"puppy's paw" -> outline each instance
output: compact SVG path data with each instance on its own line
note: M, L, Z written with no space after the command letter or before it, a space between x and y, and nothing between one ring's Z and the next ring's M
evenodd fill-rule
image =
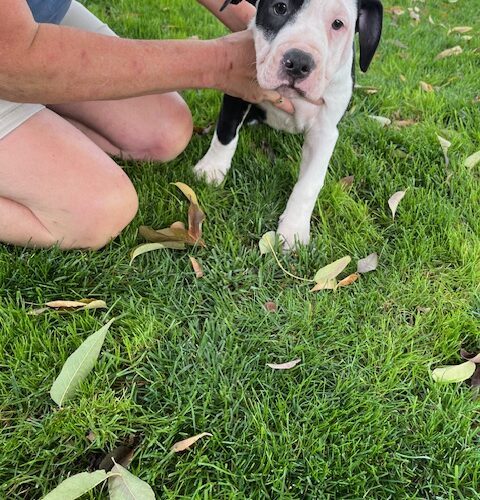
M310 241L310 224L302 225L291 223L281 219L277 232L282 242L285 251L291 251L300 245L308 245Z
M194 172L196 176L203 179L210 184L218 185L222 183L228 170L230 166L221 165L209 158L209 155L207 155L201 160L200 160L194 168Z

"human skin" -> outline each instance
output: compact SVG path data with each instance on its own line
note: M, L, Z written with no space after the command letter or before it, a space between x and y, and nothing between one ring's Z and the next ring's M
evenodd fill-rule
M192 88L214 88L255 102L279 99L276 92L264 91L256 85L253 42L249 33L240 33L212 41L134 41L90 33L62 26L36 24L25 1L6 0L0 3L0 98L13 101L49 103L49 108L39 112L0 141L0 241L24 246L49 247L56 244L61 248L101 248L133 219L138 207L136 191L127 176L106 153L137 159L167 161L178 155L188 144L192 131L191 115L185 103L173 90ZM221 1L209 2L208 7L218 12ZM231 24L233 17L229 12L227 22ZM242 27L243 18L235 26Z

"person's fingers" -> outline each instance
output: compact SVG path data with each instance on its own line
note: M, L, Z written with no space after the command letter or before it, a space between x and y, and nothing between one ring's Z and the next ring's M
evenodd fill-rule
M290 114L294 114L295 110L295 108L293 104L290 100L282 98L280 102L275 103L275 106L280 109Z
M271 102L273 104L278 108L292 115L295 111L295 108L290 100L286 99L280 94L276 91L265 91L264 100Z

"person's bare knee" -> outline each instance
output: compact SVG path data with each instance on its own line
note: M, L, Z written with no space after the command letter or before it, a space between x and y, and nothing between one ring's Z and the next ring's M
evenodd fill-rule
M172 160L182 153L190 142L193 131L193 122L191 113L185 101L177 94L170 94L166 96L152 96L158 99L158 124L151 120L145 124L144 129L140 134L136 126L126 131L115 143L125 156L140 160L148 160L164 162ZM154 100L152 106L156 105Z
M114 238L129 224L136 214L138 209L138 198L134 187L126 175L122 173L124 178L120 180L116 179L114 183L105 185L104 189L100 192L86 194L84 202L77 207L71 216L70 229L59 242L60 248L69 249L73 248L92 249L99 249L106 245Z

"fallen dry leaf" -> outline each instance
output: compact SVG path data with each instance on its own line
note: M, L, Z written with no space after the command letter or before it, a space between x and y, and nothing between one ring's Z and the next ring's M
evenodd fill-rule
M260 240L259 243L260 254L263 255L270 253L271 253L273 248L274 248L276 240L276 233L275 231L271 231L266 233L265 233Z
M420 86L423 91L428 92L434 92L434 89L432 85L426 82L422 81L420 81Z
M461 357L466 360L470 361L476 364L479 364L480 362L480 353L478 354L469 353L469 352L464 349L461 349L460 352Z
M389 126L392 122L389 118L381 116L372 115L368 115L369 118L376 121L384 127Z
M395 215L399 204L400 202L404 197L406 193L406 191L398 191L392 195L388 201L388 204L391 210L392 214L392 218L395 219Z
M185 229L185 225L184 223L180 221L173 222L170 226L171 229Z
M277 311L277 307L276 303L269 301L271 302L266 302L264 305L265 309L269 312L275 312Z
M410 18L416 22L420 22L420 15L418 11L416 9L418 8L408 8Z
M203 433L197 435L178 442L173 445L171 450L176 453L183 451L188 449L199 440L204 437L209 436L207 437L212 437L212 434L207 432L203 432Z
M439 60L443 59L447 57L454 56L461 54L463 50L460 46L456 46L445 50L441 52L436 56L435 60Z
M458 26L453 28L448 31L448 34L453 33L458 33L462 34L470 32L473 28L469 26Z
M355 178L353 175L351 175L343 178L339 181L342 187L346 188L350 188L353 185Z
M480 367L478 364L474 373L471 378L470 383L471 387L474 388L479 387L480 385Z
M372 95L378 93L378 88L370 86L366 86L355 84L354 89L357 90L361 91L366 94L368 95Z
M361 275L357 273L353 273L345 278L338 282L336 288L346 287L352 284L358 280L360 276Z
M408 119L404 120L394 120L392 123L395 127L402 128L411 126L417 124L417 123L415 120L411 119Z
M185 248L185 244L181 242L167 242L163 243L148 243L140 245L133 249L130 255L130 266L138 256L157 250L162 249L176 249L180 250Z
M446 165L448 168L449 162L448 151L451 146L451 142L437 134L437 137L440 144L443 152Z
M280 364L267 363L267 366L275 370L287 370L291 369L295 367L300 363L301 363L301 359L297 359L286 363Z
M326 279L328 280L319 281L310 291L310 292L314 292L326 290L335 290L337 287L337 282L336 278Z
M386 9L387 14L388 13L398 17L399 16L403 15L405 12L405 11L402 7L398 6L393 6Z
M210 124L206 127L194 126L193 131L194 134L196 135L203 136L207 135L211 132L214 127L214 124Z
M314 280L316 284L322 283L327 284L329 280L335 279L348 265L351 261L351 256L346 256L320 269L315 275Z
M110 472L113 467L117 463L121 465L127 469L133 459L135 451L135 447L122 445L115 448L110 452L103 458L97 468L106 472Z
M363 274L376 270L378 266L378 255L377 253L373 253L362 259L360 259L357 264L357 273Z
M202 267L195 257L189 256L190 261L196 276L199 279L203 277L204 275L204 273Z
M464 166L469 169L471 169L475 167L479 162L480 164L480 151L477 152L469 156L464 162Z
M107 305L105 301L96 299L80 299L79 301L59 300L47 302L44 307L32 310L27 313L30 315L38 315L49 310L55 310L59 312L68 312L89 310L98 309L106 309Z

